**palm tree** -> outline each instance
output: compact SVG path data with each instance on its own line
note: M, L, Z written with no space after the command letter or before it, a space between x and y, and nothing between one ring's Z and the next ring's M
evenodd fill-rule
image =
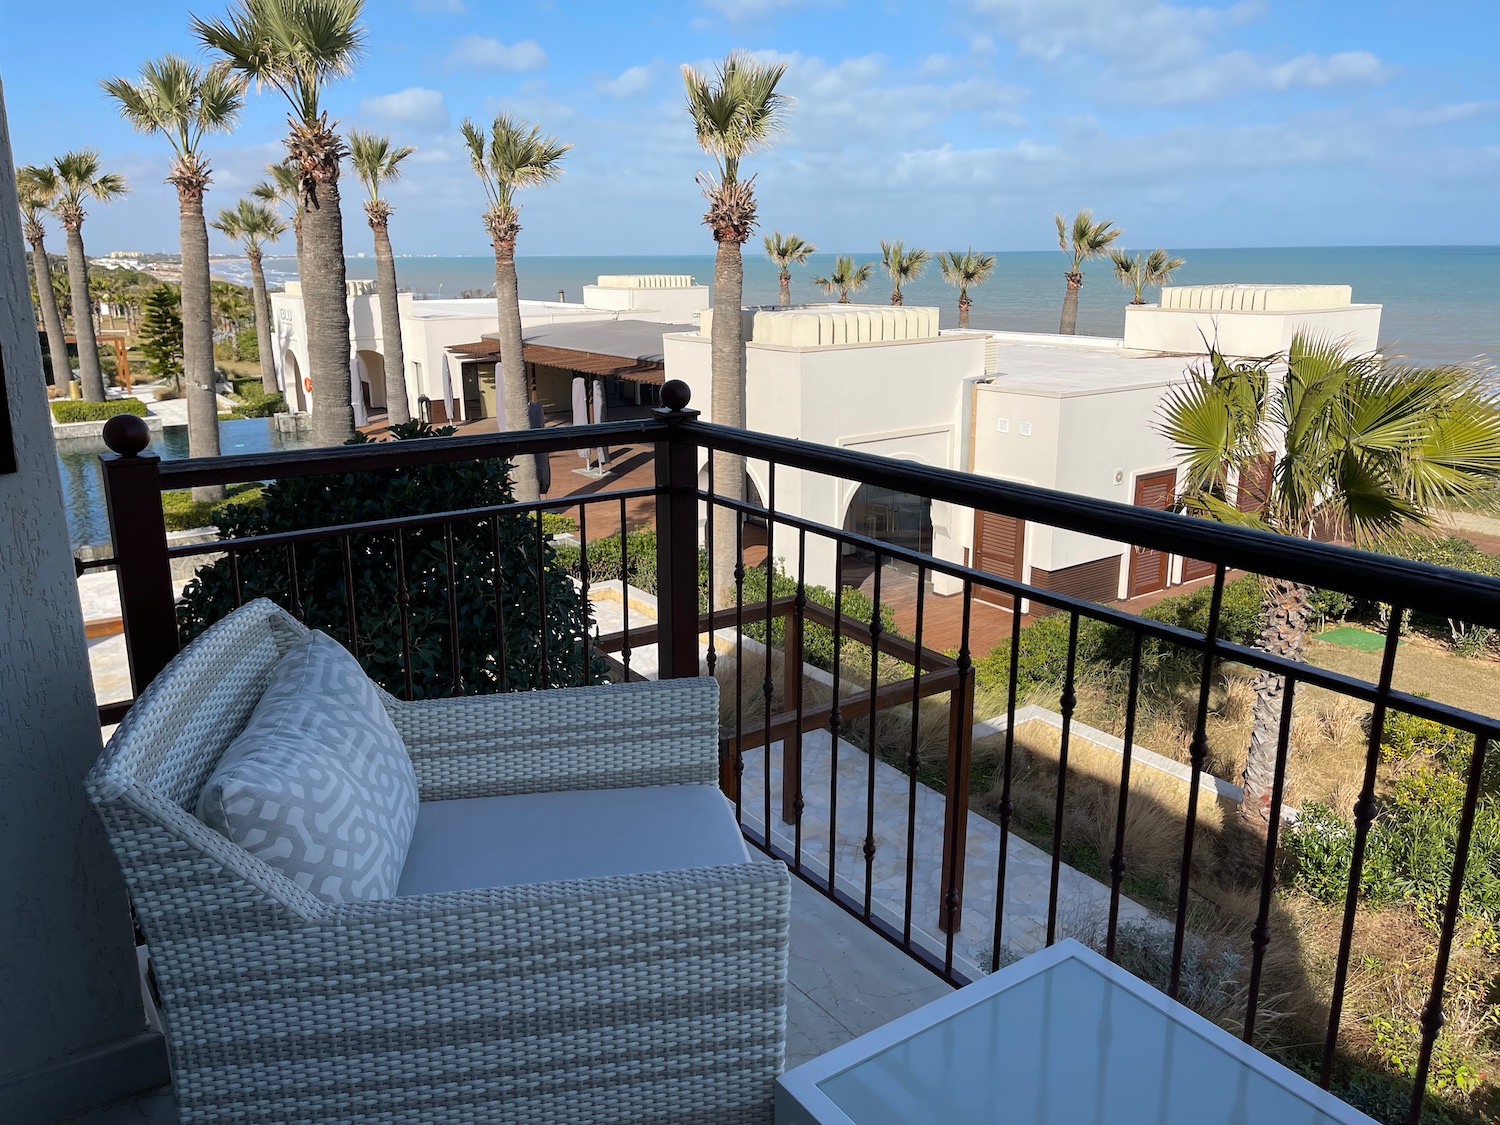
M45 247L45 231L41 218L51 207L58 189L55 172L51 167L25 166L17 171L17 188L19 204L23 220L23 234L31 248L33 269L38 307L46 334L54 387L62 397L69 397L72 372L49 260Z
M841 255L836 257L834 268L828 276L813 276L811 283L823 289L831 296L836 289L839 294L838 303L846 304L850 303L850 293L860 291L868 284L873 272L873 266L870 262L856 265L851 255Z
M779 305L790 306L790 265L804 265L809 256L817 251L816 246L795 234L782 235L779 230L763 238L766 255L779 268Z
M90 200L107 203L129 191L125 178L119 174L101 172L99 150L80 148L55 159L52 170L56 178L57 190L51 207L65 228L67 243L67 267L76 341L78 346L80 383L84 401L103 402L106 397L93 319L86 258L81 230L85 215L84 204Z
M515 244L520 228L517 190L554 181L561 176L561 160L571 146L505 113L494 118L488 139L482 129L467 118L461 124L461 132L469 152L472 167L482 182L488 203L482 219L493 245L502 371L500 377L506 429L523 430L529 427L529 391L526 373L515 261ZM523 456L512 464L512 483L517 501L526 502L540 498L536 467L531 459Z
M212 174L200 147L206 133L230 131L243 105L244 82L221 63L202 69L179 56L168 54L144 64L136 81L118 77L101 80L102 89L117 103L122 117L140 133L164 135L172 146L173 155L167 180L176 187L179 209L184 368L190 456L216 456L220 453L208 242L203 201ZM226 493L223 485L197 486L192 494L197 501L222 501Z
M1178 499L1184 510L1214 519L1305 538L1330 520L1349 530L1358 546L1378 544L1383 535L1426 521L1433 506L1488 490L1500 473L1500 407L1475 373L1464 368L1404 369L1370 356L1350 356L1336 343L1297 336L1291 344L1280 385L1272 384L1269 359L1234 365L1215 350L1163 399L1158 429L1177 449L1185 472ZM1242 822L1263 840L1267 827L1284 685L1281 677L1262 670L1255 678L1252 726L1243 774ZM1310 588L1286 579L1262 579L1264 624L1260 648L1299 661L1311 628ZM1228 480L1251 481L1267 456L1274 458L1269 482L1229 500ZM1245 849L1237 861L1242 867L1256 852Z
M1152 285L1161 286L1168 283L1173 271L1185 264L1185 259L1172 257L1161 247L1147 254L1137 253L1133 258L1120 250L1110 251L1110 257L1118 280L1133 291L1131 305L1142 305L1146 303L1142 293L1145 288Z
M993 254L979 253L971 247L962 253L954 251L938 254L938 264L944 281L958 288L959 329L969 328L969 313L972 302L968 294L968 288L979 286L989 279L995 269L996 259Z
M297 173L284 163L274 163L266 166L268 180L251 189L251 196L265 203L285 206L294 232L297 253L300 258L302 233L302 213L299 202L299 194Z
M1076 333L1078 294L1084 281L1081 266L1084 260L1104 254L1110 245L1122 232L1109 220L1093 221L1091 209L1080 209L1069 228L1060 214L1054 214L1060 249L1072 255L1072 265L1065 275L1066 291L1059 331L1062 335Z
M740 180L740 161L746 156L768 146L781 129L788 98L775 89L785 73L785 64L760 64L746 52L730 51L710 76L684 64L683 71L687 110L693 121L697 143L714 160L715 170L695 177L709 205L702 219L716 242L711 339L711 419L720 424L744 429L745 351L743 333L743 246L758 223L753 177ZM712 586L717 609L733 603L734 574L741 561L738 546L738 514L723 505L714 505ZM715 489L728 500L744 499L744 471L742 459L715 451L712 458Z
M380 194L381 185L399 179L401 163L416 151L412 146L391 147L390 137L355 130L349 136L351 162L369 196L364 206L374 238L378 294L380 303L388 422L393 425L409 422L411 418L404 375L404 353L397 296L397 281L388 227L393 208Z
M226 236L242 244L251 271L254 314L257 336L258 356L264 393L269 396L279 392L275 367L271 334L272 321L262 262L264 243L273 242L286 233L288 226L269 206L251 199L241 198L233 210L221 209L216 220L211 225Z
M231 68L260 87L273 86L292 106L286 161L297 178L297 207L302 219L299 264L313 391L312 438L319 445L339 445L354 435L350 380L350 332L339 182L340 162L346 150L320 102L327 82L351 73L362 52L367 31L361 23L363 0L236 0L223 20L192 17L193 31L210 48L223 54Z
M914 248L906 251L901 240L890 242L881 239L882 268L892 280L893 288L890 300L891 306L901 306L903 302L902 286L918 279L931 259L929 250Z

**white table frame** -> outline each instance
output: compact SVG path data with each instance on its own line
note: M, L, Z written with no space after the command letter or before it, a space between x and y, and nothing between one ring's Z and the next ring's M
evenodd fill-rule
M1113 985L1155 1009L1167 1019L1208 1041L1245 1067L1303 1099L1335 1125L1376 1125L1372 1120L1324 1090L1157 990L1077 941L1068 938L880 1027L788 1072L778 1080L775 1097L775 1125L863 1125L842 1111L820 1088L821 1084L890 1048L1067 961L1077 961L1105 977ZM946 1121L943 1106L932 1106L929 1122Z

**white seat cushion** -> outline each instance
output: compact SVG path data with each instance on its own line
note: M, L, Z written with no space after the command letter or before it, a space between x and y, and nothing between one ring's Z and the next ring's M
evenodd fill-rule
M750 858L730 805L718 789L704 784L585 790L422 802L396 895L406 896L742 863Z

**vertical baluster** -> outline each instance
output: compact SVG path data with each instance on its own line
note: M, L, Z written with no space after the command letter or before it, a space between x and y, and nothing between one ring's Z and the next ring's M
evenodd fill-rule
M1330 1004L1330 1014L1325 1037L1320 1073L1320 1083L1326 1090L1331 1078L1361 885L1364 856L1370 827L1376 811L1374 792L1377 771L1380 760L1385 715L1389 698L1404 611L1400 605L1391 604L1376 698L1372 709L1366 759L1360 794L1353 808L1354 824L1350 872Z
M414 698L413 665L410 641L409 618L410 593L407 572L403 530L399 527L396 531L395 548L397 579L397 601L399 612L404 683L404 698L410 700Z
M1269 920L1270 905L1275 882L1277 845L1286 776L1286 766L1293 712L1295 680L1285 679L1284 683L1265 850L1262 870L1257 917L1251 933L1252 955L1248 984L1247 1009L1243 1038L1246 1043L1253 1043L1264 955L1270 939Z
M297 568L296 543L288 543L285 552L289 585L290 612L299 621L304 621L304 609L300 591L300 582Z
M945 935L944 976L952 982L955 936L962 923L964 875L967 837L970 760L973 719L973 684L971 640L973 585L967 578L964 584L960 646L956 658L957 684L950 696L949 751L944 799L944 857L941 887L940 925Z
M830 765L828 831L828 892L834 895L836 887L838 809L837 805L840 746L843 720L840 701L841 691L841 655L843 539L835 535L836 553L832 645L832 698L828 725L830 736Z
M1070 616L1070 623L1064 682L1060 700L1061 729L1052 846L1046 942L1049 946L1056 941L1056 921L1060 882L1061 852L1072 716L1076 705L1075 677L1079 613L1073 612Z
M444 523L444 543L447 589L447 602L450 638L450 655L451 695L456 697L463 694L458 604L456 587L454 534L452 522Z
M902 945L908 947L911 943L912 911L914 890L917 798L920 763L919 746L919 726L921 715L922 648L924 623L926 567L919 564L917 575L917 595L913 641L917 657L913 673L912 696L912 716L907 758L908 795L905 886L903 912Z
M506 634L504 624L504 586L501 523L503 517L498 513L493 517L492 526L494 553L493 590L494 594L497 663L496 668L498 691L502 693L509 691Z
M772 669L772 639L774 588L774 558L775 462L770 462L768 468L766 531L765 586L765 635L762 690L764 725L764 747L763 778L765 843L769 849L771 841L772 811L772 787L771 783L772 699L774 688ZM783 643L783 660L785 661L785 647Z
M584 501L578 505L578 518L580 549L579 559L581 596L585 612L585 625L583 635L583 655L584 683L593 683L590 623L593 619L590 597L590 579L587 549L587 520L586 515L589 505Z
M1121 767L1113 848L1109 864L1110 874L1110 895L1106 936L1106 956L1111 962L1115 959L1119 906L1125 866L1125 847L1131 770L1140 685L1140 676L1144 634L1138 630L1133 635L1131 659L1128 683Z
M863 915L866 920L870 918L873 890L873 864L877 849L874 827L876 780L876 748L878 732L878 701L880 644L882 632L880 609L881 599L881 554L877 551L874 558L873 603L869 627L871 652L867 742L867 789L866 828L862 848L865 864L865 881L863 907Z
M631 584L630 579L626 500L622 497L619 502L619 520L621 551L622 636L621 659L624 672L624 682L630 682L632 651L630 641L630 600Z
M541 511L533 512L538 614L539 666L542 689L551 688L551 671L549 655L549 645L550 623L548 619L546 592L545 543L542 527Z
M232 546L227 549L232 585L234 606L238 608L244 604L239 563L240 550Z
M794 821L794 868L800 872L803 835L802 818L805 806L803 783L802 739L804 711L804 672L806 585L806 528L798 531L798 568L793 614L790 620L794 624L795 639L789 646L794 663L785 678L788 689L794 693L795 726L788 733L783 752L784 781L790 779L792 786L791 798Z
M1187 917L1200 789L1208 749L1206 728L1218 640L1218 628L1226 570L1222 564L1216 568L1205 634L1205 646L1201 667L1199 693L1193 734L1189 749L1191 770L1184 823L1184 838L1178 890L1172 960L1167 994L1175 1000L1180 990L1182 960L1185 948Z
M346 616L350 651L357 659L359 654L356 599L355 597L350 535L341 536L341 548L346 594Z
M734 513L736 558L733 573L735 584L734 619L735 623L734 700L734 767L737 811L741 816L742 824L744 759L743 728L744 635L744 545L743 541L744 513L736 509ZM764 778L764 783L769 786L769 778Z
M1432 986L1418 1021L1421 1031L1421 1040L1406 1125L1415 1125L1419 1122L1435 1039L1446 1020L1442 1005L1449 961L1457 924L1478 801L1482 788L1484 768L1489 738L1477 735L1470 764L1469 775L1455 845L1455 852L1435 962Z
M717 607L714 595L714 537L713 533L715 514L714 456L711 450L706 460L707 483L706 520L704 533L707 547L707 608L709 615L709 624L707 648L705 660L708 675L712 677L716 674L717 654L715 641L716 631L714 614Z
M1003 946L1003 924L1008 862L1008 844L1014 805L1012 789L1013 774L1015 713L1017 709L1019 652L1022 616L1022 599L1018 593L1013 595L1007 699L1007 721L1004 739L999 815L1000 835L997 865L995 913L991 952L991 972L999 971Z

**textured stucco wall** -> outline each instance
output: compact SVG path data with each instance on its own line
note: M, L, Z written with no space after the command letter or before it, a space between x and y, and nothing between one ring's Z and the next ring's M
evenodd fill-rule
M0 91L0 342L20 471L0 476L0 778L0 950L0 1098L11 1083L79 1054L134 1035L145 1026L135 974L133 944L123 884L100 827L82 792L81 780L100 750L100 736L77 590L69 551L37 339L28 292L3 97Z

